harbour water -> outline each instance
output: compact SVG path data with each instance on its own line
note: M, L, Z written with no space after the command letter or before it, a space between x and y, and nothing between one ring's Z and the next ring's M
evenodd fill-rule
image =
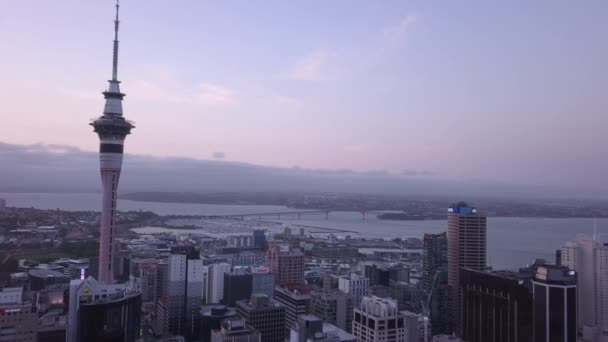
M594 223L593 218L571 219L537 218L519 218L489 217L488 222L488 263L496 269L517 268L532 262L535 258L542 258L553 261L555 250L566 241L573 238L579 233L592 235ZM275 220L283 223L336 229L353 232L337 233L338 237L348 235L375 238L393 238L416 237L421 238L424 233L437 233L447 230L447 220L411 221L393 221L381 220L369 215L363 221L360 213L350 212L332 212L327 220L322 216L303 216L301 220L294 218ZM264 213L281 212L294 210L279 206L253 205L224 205L140 202L127 200L119 200L119 210L149 210L161 215L218 215ZM7 199L7 206L22 207L33 207L41 209L57 209L74 211L81 210L99 210L101 197L97 194L33 193L0 193L0 198ZM608 219L597 219L597 228L599 235L608 237Z

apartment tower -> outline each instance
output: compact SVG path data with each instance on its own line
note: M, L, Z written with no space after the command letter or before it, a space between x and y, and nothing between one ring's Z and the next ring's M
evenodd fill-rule
M476 208L469 206L467 203L461 202L448 207L448 230L447 234L448 252L448 284L450 288L452 300L452 318L453 326L457 334L460 334L462 325L462 291L460 287L460 270L465 268L471 270L482 271L486 269L487 246L486 241L486 217L479 214Z

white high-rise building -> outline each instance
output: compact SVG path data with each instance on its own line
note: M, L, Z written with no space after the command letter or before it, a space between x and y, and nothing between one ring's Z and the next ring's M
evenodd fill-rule
M219 303L223 300L224 290L224 274L230 272L231 268L230 264L226 263L217 263L209 265L209 288L208 290L209 296L206 303L210 304L214 304Z
M578 280L577 286L578 308L578 330L582 330L585 341L600 342L608 342L608 244L604 244L589 236L579 235L573 240L561 247L561 264L577 272Z
M397 301L392 299L373 296L364 296L361 301L360 307L354 310L353 328L352 332L357 338L357 342L410 342L406 333L406 316L398 311Z
M168 299L168 313L169 331L176 335L182 335L190 339L194 337L198 337L199 323L198 316L202 302L203 283L203 263L199 256L199 251L189 245L171 248L171 254L168 259L167 289L166 291Z
M362 298L368 295L369 287L369 279L360 276L354 273L351 273L350 276L339 277L338 282L338 286L339 290L350 295L351 295L352 301L354 307L358 307Z
M424 322L422 319L421 314L417 314L409 311L402 311L401 314L405 316L406 337L405 341L412 342L419 342L424 335L425 331L423 326Z

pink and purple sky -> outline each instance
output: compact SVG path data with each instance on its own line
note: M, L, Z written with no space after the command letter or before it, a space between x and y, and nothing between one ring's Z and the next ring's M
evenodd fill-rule
M511 2L464 1L435 3L424 1L200 1L122 0L119 75L125 94L125 116L138 126L126 142L127 153L209 159L222 152L226 159L270 166L387 171L426 170L447 179L479 179L518 183L568 184L586 186L606 181L608 136L608 2L525 1ZM6 1L0 14L0 73L1 110L0 141L13 144L61 144L96 151L99 140L88 125L88 120L102 113L104 89L111 74L113 0Z

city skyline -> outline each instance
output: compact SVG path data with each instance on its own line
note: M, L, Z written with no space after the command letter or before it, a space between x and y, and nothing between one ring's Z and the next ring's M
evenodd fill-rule
M546 185L570 183L591 188L601 182L608 166L599 156L605 141L601 90L608 77L601 61L607 58L607 47L595 43L608 29L601 16L607 4L600 2L577 8L547 2L513 8L475 3L471 6L388 3L382 6L360 2L328 5L318 2L294 7L278 3L242 4L238 11L225 4L185 2L177 6L156 2L126 1L123 5L128 20L122 33L125 47L121 52L124 74L125 106L135 122L143 122L128 148L135 154L226 160L281 167L299 166L312 169L386 170L393 173L428 171L439 179L468 179ZM99 106L100 79L107 78L111 35L101 28L110 24L111 8L105 3L64 2L55 4L25 2L13 3L0 22L4 32L11 32L12 52L2 55L2 73L7 76L0 86L9 96L0 133L3 143L29 145L37 143L72 146L93 151L95 142L81 124L96 114L90 110Z
M15 35L17 42L2 65L12 85L5 111L19 111L5 119L6 139L0 145L0 212L0 339L13 341L354 342L529 341L608 342L608 243L601 242L608 216L601 145L603 110L601 57L608 49L595 43L595 34L608 33L608 24L600 18L601 3L581 10L546 2L517 7L482 4L466 9L459 4L436 7L428 3L311 2L290 6L278 1L232 5L185 0L177 6L154 0L131 0L125 20L121 0L113 0L112 66L102 110L87 122L100 143L95 153L81 133L88 124L78 112L102 98L88 87L101 68L97 15L106 12L96 3L80 4L74 0L34 6L27 0L14 5L15 14L0 18L0 24L25 23ZM125 140L136 126L132 118L141 122L126 157L127 185L120 188ZM131 27L119 56L123 18ZM133 107L122 109L126 93L134 95ZM51 49L45 34L63 37ZM52 114L31 120L38 107ZM39 92L55 73L54 84Z

